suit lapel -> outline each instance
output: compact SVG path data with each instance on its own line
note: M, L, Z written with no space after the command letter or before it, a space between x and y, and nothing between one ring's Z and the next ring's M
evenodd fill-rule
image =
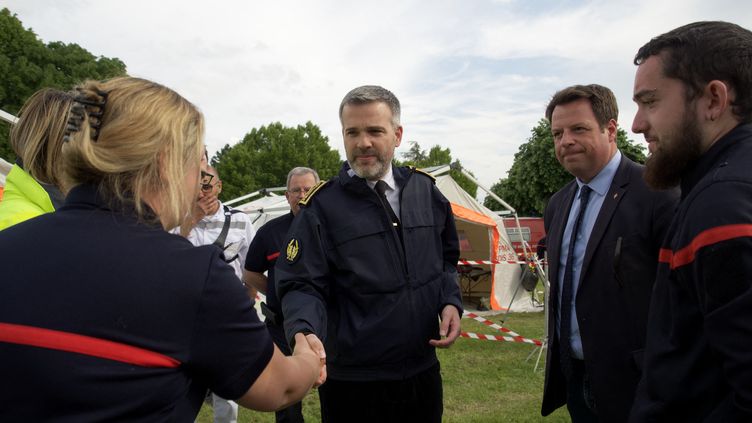
M626 156L622 155L621 161L608 191L605 197L592 231L587 245L580 274L580 284L578 290L582 288L582 284L592 258L600 243L619 204L627 190L630 176L629 166L631 162Z
M559 210L554 211L553 216L553 221L550 226L552 229L551 234L547 234L547 243L549 250L548 257L555 258L555 260L549 262L549 282L551 285L551 295L553 299L559 289L558 285L559 261L563 236L573 200L577 190L577 184L575 180L568 185L568 190L565 194L562 202L558 204ZM558 303L557 299L554 303Z

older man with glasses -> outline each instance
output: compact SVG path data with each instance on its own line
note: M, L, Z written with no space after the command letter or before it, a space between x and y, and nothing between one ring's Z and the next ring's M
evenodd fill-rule
M266 295L266 302L261 304L261 309L266 318L265 322L274 342L285 355L293 354L283 332L283 317L280 303L276 295L274 279L274 268L288 230L294 218L300 210L299 202L319 181L319 176L315 170L307 167L295 167L288 174L285 195L291 209L289 213L271 220L259 229L258 233L252 242L245 260L245 282L249 289L256 289ZM297 403L285 409L277 411L275 417L277 423L303 422L302 403Z

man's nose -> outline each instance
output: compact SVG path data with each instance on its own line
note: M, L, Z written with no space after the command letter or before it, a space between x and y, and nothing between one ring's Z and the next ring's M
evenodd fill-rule
M632 123L632 127L631 128L633 133L646 133L648 127L647 122L644 117L644 113L638 109L637 113L636 113Z
M567 146L573 145L575 140L575 138L571 132L572 131L564 131L561 136L560 140L560 144Z
M364 133L358 137L357 142L356 144L359 149L361 149L365 150L371 148L373 145L373 140L371 136L367 133Z

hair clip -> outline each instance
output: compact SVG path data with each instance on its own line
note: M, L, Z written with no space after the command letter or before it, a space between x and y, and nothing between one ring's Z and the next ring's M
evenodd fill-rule
M85 108L80 104L74 103L71 108L65 131L63 138L63 141L66 142L70 141L72 134L81 131L81 125L84 119Z
M98 139L107 100L108 93L100 90L95 90L96 93L102 100L92 100L83 93L81 88L77 88L80 94L73 99L83 110L85 110L89 118L89 122L92 132L91 138L95 143ZM80 121L77 125L80 131Z

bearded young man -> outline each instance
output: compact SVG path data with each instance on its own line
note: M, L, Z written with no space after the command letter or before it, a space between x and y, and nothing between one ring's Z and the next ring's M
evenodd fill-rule
M722 22L697 22L673 30L653 39L640 49L635 58L637 69L633 95L638 107L632 131L644 134L651 153L645 174L646 182L655 187L681 185L681 201L664 242L651 305L643 373L629 420L635 422L682 421L752 422L752 213L752 62L752 32L733 24Z
M401 143L400 105L393 93L381 87L364 85L347 93L340 106L340 117L347 158L338 176L313 188L301 202L301 209L293 222L275 269L278 295L285 318L284 327L289 341L298 333L324 340L327 359L327 383L319 388L322 422L440 422L443 411L441 374L435 348L450 346L459 335L462 306L457 280L456 266L459 255L459 243L450 204L435 186L432 177L410 168L393 166L394 149Z

